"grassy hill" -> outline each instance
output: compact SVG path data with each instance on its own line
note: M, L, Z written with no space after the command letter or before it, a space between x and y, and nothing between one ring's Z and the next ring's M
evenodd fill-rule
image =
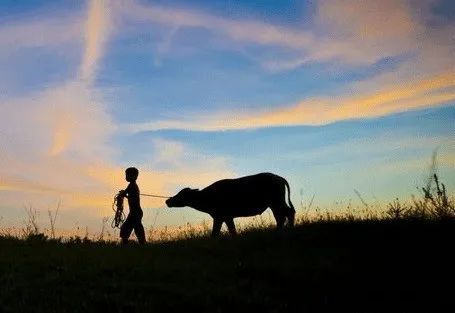
M71 241L66 243L46 240L38 236L24 240L8 237L0 237L0 312L85 312L90 311L124 312L177 311L214 312L252 311L267 312L307 312L320 311L329 312L450 311L454 304L455 258L454 254L455 220L409 219L386 219L373 221L321 221L300 225L290 230L252 230L235 238L223 237L218 239L200 238L163 243L123 247L112 243Z

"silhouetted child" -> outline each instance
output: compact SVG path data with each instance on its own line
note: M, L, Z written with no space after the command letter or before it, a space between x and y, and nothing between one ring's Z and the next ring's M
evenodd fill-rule
M125 174L125 180L130 183L125 190L120 191L120 195L128 198L129 213L125 221L122 225L120 229L120 236L122 240L122 243L127 243L133 229L138 240L140 244L144 244L146 240L145 239L145 232L142 223L143 212L140 205L140 193L138 185L136 183L139 173L138 168L131 167L126 169Z

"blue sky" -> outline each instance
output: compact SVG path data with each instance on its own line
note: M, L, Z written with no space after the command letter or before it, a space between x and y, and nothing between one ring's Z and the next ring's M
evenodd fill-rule
M455 41L455 4L451 1L365 1L361 7L348 0L326 1L112 1L26 1L1 1L0 9L0 113L6 121L0 125L0 206L1 226L22 224L25 205L32 205L44 213L62 201L61 226L67 228L82 225L98 228L102 217L110 215L110 198L124 186L123 168L136 165L141 171L139 182L142 192L172 194L187 186L201 188L218 179L268 171L283 175L291 182L293 202L308 201L315 194L316 205L333 209L335 201L358 201L353 189L359 190L367 201L386 203L396 197L407 199L425 179L433 151L437 149L440 174L451 191L455 186ZM151 224L156 210L161 210L159 225L175 225L186 221L197 222L205 217L187 208L177 212L164 208L161 199L143 199L146 209L145 224Z

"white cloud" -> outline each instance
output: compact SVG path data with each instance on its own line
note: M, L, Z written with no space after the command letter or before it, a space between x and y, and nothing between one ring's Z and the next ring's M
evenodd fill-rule
M24 21L22 20L5 25L0 26L0 57L8 53L12 53L18 49L29 48L51 48L55 49L76 42L82 42L83 38L82 34L81 25L83 21L79 16L69 15L57 17L48 17L44 19L37 19Z
M302 31L298 31L287 28L265 23L259 21L239 20L233 20L200 12L196 11L182 9L168 8L157 5L142 5L135 1L118 3L118 10L122 11L126 16L136 20L148 21L152 23L165 24L174 27L197 27L204 28L221 33L235 40L270 45L276 45L294 48L302 48L312 43L314 39L312 34Z

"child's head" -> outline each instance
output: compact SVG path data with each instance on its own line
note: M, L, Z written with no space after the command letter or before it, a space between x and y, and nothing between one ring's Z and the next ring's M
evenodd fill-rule
M130 167L125 170L125 177L126 181L131 182L135 182L138 177L139 173L138 169L134 167Z

